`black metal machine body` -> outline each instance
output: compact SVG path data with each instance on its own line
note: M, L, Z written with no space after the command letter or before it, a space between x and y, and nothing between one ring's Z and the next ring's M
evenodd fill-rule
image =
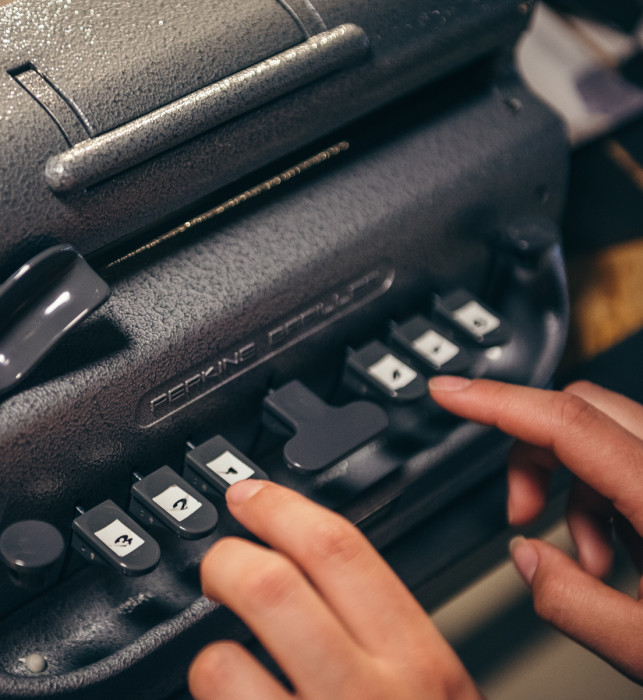
M564 202L567 159L565 136L559 121L525 89L511 67L510 50L530 10L525 3L411 2L234 3L234 9L145 2L131 6L17 1L0 9L0 27L4 36L0 134L5 154L0 242L0 266L9 280L0 290L10 320L0 321L0 363L18 362L25 337L48 336L33 362L10 379L0 406L0 697L166 698L182 686L188 661L210 638L249 638L239 620L201 597L197 563L214 539L240 530L226 512L223 493L235 479L266 477L293 487L352 518L380 548L393 547L428 517L440 513L501 470L508 441L496 432L448 417L430 401L426 377L448 371L543 386L550 381L564 343L567 320L566 286L555 224ZM110 299L71 254L61 243L71 243L111 289ZM57 312L92 289L81 324ZM456 554L468 543L444 542ZM44 664L25 663L35 653Z

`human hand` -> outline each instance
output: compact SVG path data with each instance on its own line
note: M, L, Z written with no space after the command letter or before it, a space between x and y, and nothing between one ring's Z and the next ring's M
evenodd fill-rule
M226 496L231 513L272 549L238 538L224 538L215 543L201 563L201 577L204 594L223 603L243 619L284 672L295 690L293 696L241 645L230 641L212 643L198 654L189 671L189 688L195 699L275 700L284 698L398 700L428 698L435 700L480 700L481 696L454 652L442 638L425 612L362 534L342 517L283 487L266 481L246 480L230 487Z
M432 396L441 406L465 418L496 427L519 439L509 457L508 519L512 525L521 525L534 518L544 508L549 480L553 470L565 464L577 478L571 489L567 515L570 531L578 551L578 563L553 546L539 540L518 538L512 542L512 554L516 567L532 590L535 608L538 614L639 682L643 681L643 580L639 586L639 601L608 587L600 579L608 574L613 560L612 524L624 540L640 573L643 567L643 407L630 399L587 382L574 383L561 392L539 390L486 380L470 380L453 377L436 377L429 382Z

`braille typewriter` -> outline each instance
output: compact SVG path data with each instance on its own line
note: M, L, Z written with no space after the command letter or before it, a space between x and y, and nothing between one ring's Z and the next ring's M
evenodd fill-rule
M428 376L448 372L547 386L562 351L567 323L566 287L556 223L565 197L566 137L558 119L525 89L512 64L512 48L529 21L530 1L422 0L282 0L91 2L87 0L16 0L1 7L0 140L2 147L0 245L0 697L4 698L170 698L184 686L187 663L206 641L230 636L250 643L249 633L232 614L201 597L197 564L215 538L241 531L225 510L224 490L238 479L266 478L288 485L350 517L382 551L395 551L430 517L440 518L502 472L508 441L497 432L450 417L433 404L426 390ZM437 559L417 557L402 575L411 584L432 573ZM453 558L473 544L445 530L440 545Z

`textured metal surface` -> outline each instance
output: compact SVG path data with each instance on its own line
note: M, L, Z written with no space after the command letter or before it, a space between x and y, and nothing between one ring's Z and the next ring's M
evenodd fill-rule
M88 138L88 134L84 125L59 93L32 67L13 74L14 79L22 85L39 103L51 116L70 145L80 142Z
M108 131L183 95L190 93L298 43L305 38L288 13L275 0L237 0L233 7L223 0L206 3L195 0L140 2L81 0L16 0L1 9L2 64L8 71L30 63L64 95L86 124L92 136Z
M516 0L496 0L478 3L467 0L436 0L428 9L425 0L351 0L279 2L275 0L201 1L142 0L136 3L87 0L17 0L0 8L0 140L5 166L0 184L0 279L7 276L30 256L55 243L70 242L84 255L144 226L398 97L485 55L499 51L510 45L527 22L530 4ZM69 147L55 120L11 75L32 67L64 100L93 139L305 41L312 31L348 23L360 25L371 42L368 59L352 68L339 71L270 102L90 188L62 195L52 192L42 175L47 161Z
M323 19L310 0L277 0L292 17L296 23L299 25L306 36L311 36L327 29Z
M332 72L352 65L364 58L368 49L368 39L361 28L349 24L315 35L306 41L146 115L116 129L78 144L71 149L48 160L45 167L45 179L53 191L63 192L89 186L134 166L225 122Z

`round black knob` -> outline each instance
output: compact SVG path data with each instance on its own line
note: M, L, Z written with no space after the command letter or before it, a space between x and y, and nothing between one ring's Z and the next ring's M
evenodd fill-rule
M53 583L58 576L65 549L63 537L57 529L47 522L36 520L26 520L16 522L6 528L0 536L0 560L9 568L12 578L16 584L26 588L41 588Z

